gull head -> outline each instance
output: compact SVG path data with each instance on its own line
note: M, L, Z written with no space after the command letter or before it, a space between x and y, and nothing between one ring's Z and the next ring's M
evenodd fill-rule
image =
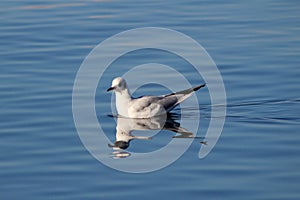
M113 79L111 87L106 90L109 91L113 90L117 92L120 92L126 89L127 89L127 85L125 80L121 77L116 77L118 78Z

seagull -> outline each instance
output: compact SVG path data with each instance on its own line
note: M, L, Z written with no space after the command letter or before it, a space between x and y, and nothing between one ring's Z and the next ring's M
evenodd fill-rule
M151 118L155 116L164 115L166 114L182 102L192 95L193 92L196 91L205 86L205 84L203 84L181 91L160 96L144 96L137 98L133 98L128 88L125 79L118 77L113 79L111 87L108 88L107 91L115 91L116 97L116 107L118 115L125 117L132 118Z

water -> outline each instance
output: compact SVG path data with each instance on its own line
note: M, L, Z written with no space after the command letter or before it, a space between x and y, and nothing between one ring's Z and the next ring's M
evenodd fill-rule
M0 89L1 120L0 145L0 199L20 199L26 197L32 199L131 199L139 196L144 199L163 198L176 198L270 199L299 199L300 195L299 147L300 141L298 131L300 123L299 112L300 97L299 92L299 53L300 47L299 12L300 4L296 1L282 1L220 2L199 1L182 2L178 1L166 2L71 1L47 1L1 1L1 48L0 51L1 60ZM226 122L220 139L210 154L204 159L198 159L199 139L194 140L189 148L177 161L165 168L151 173L141 174L130 174L117 171L105 166L92 157L82 144L75 128L72 112L72 90L76 73L85 57L98 43L115 34L133 28L148 26L163 27L176 30L188 35L203 45L217 64L225 84L228 104ZM141 64L154 60L180 68L184 61L157 51L150 53L141 51L124 58L122 62L126 66ZM110 94L106 98L101 92L96 95L98 110L106 107L107 113L98 113L98 118L109 133L113 143L115 131L115 123L113 118L107 116L110 112ZM150 141L132 141L129 150L140 152L159 148L176 134L165 132L170 135L161 134ZM197 94L201 99L200 106L201 118L199 136L204 133L210 118L210 101L206 89ZM109 87L112 76L120 75L121 71L107 71L97 89L103 89ZM137 91L136 95L153 92L157 95L168 90L156 85L149 85ZM191 71L182 71L192 79L192 84L198 84L199 79L194 78ZM187 115L195 111L192 106L183 109Z

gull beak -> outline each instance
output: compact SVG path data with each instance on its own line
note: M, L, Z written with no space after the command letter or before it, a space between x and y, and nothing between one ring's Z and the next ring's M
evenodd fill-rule
M107 89L107 93L108 92L115 89L115 87L111 87Z

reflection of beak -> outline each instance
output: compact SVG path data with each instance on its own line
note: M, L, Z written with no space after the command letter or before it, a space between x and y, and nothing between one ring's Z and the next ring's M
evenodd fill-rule
M111 87L107 89L107 93L108 92L115 89L115 87Z

